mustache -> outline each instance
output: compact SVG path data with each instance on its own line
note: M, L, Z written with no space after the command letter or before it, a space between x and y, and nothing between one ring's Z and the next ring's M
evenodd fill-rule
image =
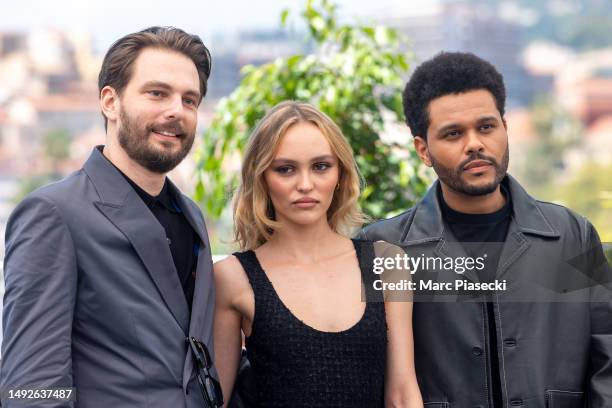
M181 126L179 122L169 122L162 124L153 124L147 126L147 131L151 132L152 131L163 131L176 134L177 135L184 135L186 130Z
M495 158L485 155L481 153L477 152L472 154L466 159L457 166L457 168L461 170L462 169L469 163L475 160L482 160L489 161L494 167L498 168L499 166Z

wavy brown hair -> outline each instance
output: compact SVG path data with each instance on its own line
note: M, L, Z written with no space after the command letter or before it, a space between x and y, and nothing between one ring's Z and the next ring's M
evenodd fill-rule
M339 183L327 213L327 218L331 229L348 237L368 219L359 208L358 200L363 182L354 158L352 148L337 125L326 115L310 104L296 101L284 101L274 107L262 118L249 138L242 164L241 181L233 199L234 227L234 238L242 250L255 249L270 239L275 230L281 228L281 223L275 220L274 211L263 174L272 163L282 137L290 127L298 123L307 123L315 125L329 142L333 154L339 159Z

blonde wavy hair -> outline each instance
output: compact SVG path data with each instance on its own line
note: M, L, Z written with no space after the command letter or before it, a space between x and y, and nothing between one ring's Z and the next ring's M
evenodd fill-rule
M234 237L242 250L255 249L270 239L274 231L281 228L281 223L275 220L274 211L263 174L270 166L276 154L281 139L290 127L298 123L308 123L317 126L329 143L333 153L339 160L339 183L327 213L327 218L332 230L344 235L349 236L368 219L359 208L358 199L364 182L356 164L351 147L338 126L326 115L310 104L296 101L284 101L272 108L261 120L249 138L242 164L241 182L233 197Z

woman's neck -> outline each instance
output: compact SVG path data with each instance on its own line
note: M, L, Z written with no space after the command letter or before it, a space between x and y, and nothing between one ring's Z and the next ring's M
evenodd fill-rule
M333 231L325 219L324 222L306 225L297 225L284 223L283 227L273 233L272 238L263 245L267 248L261 248L266 252L274 253L276 257L280 257L286 260L291 260L301 264L318 263L321 259L325 259L335 255L338 249L338 245L343 237L339 234Z

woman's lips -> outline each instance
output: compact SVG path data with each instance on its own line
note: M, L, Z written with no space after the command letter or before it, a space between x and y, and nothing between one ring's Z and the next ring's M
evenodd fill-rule
M293 204L299 208L311 208L318 204L318 201L313 199L302 199L295 201Z

